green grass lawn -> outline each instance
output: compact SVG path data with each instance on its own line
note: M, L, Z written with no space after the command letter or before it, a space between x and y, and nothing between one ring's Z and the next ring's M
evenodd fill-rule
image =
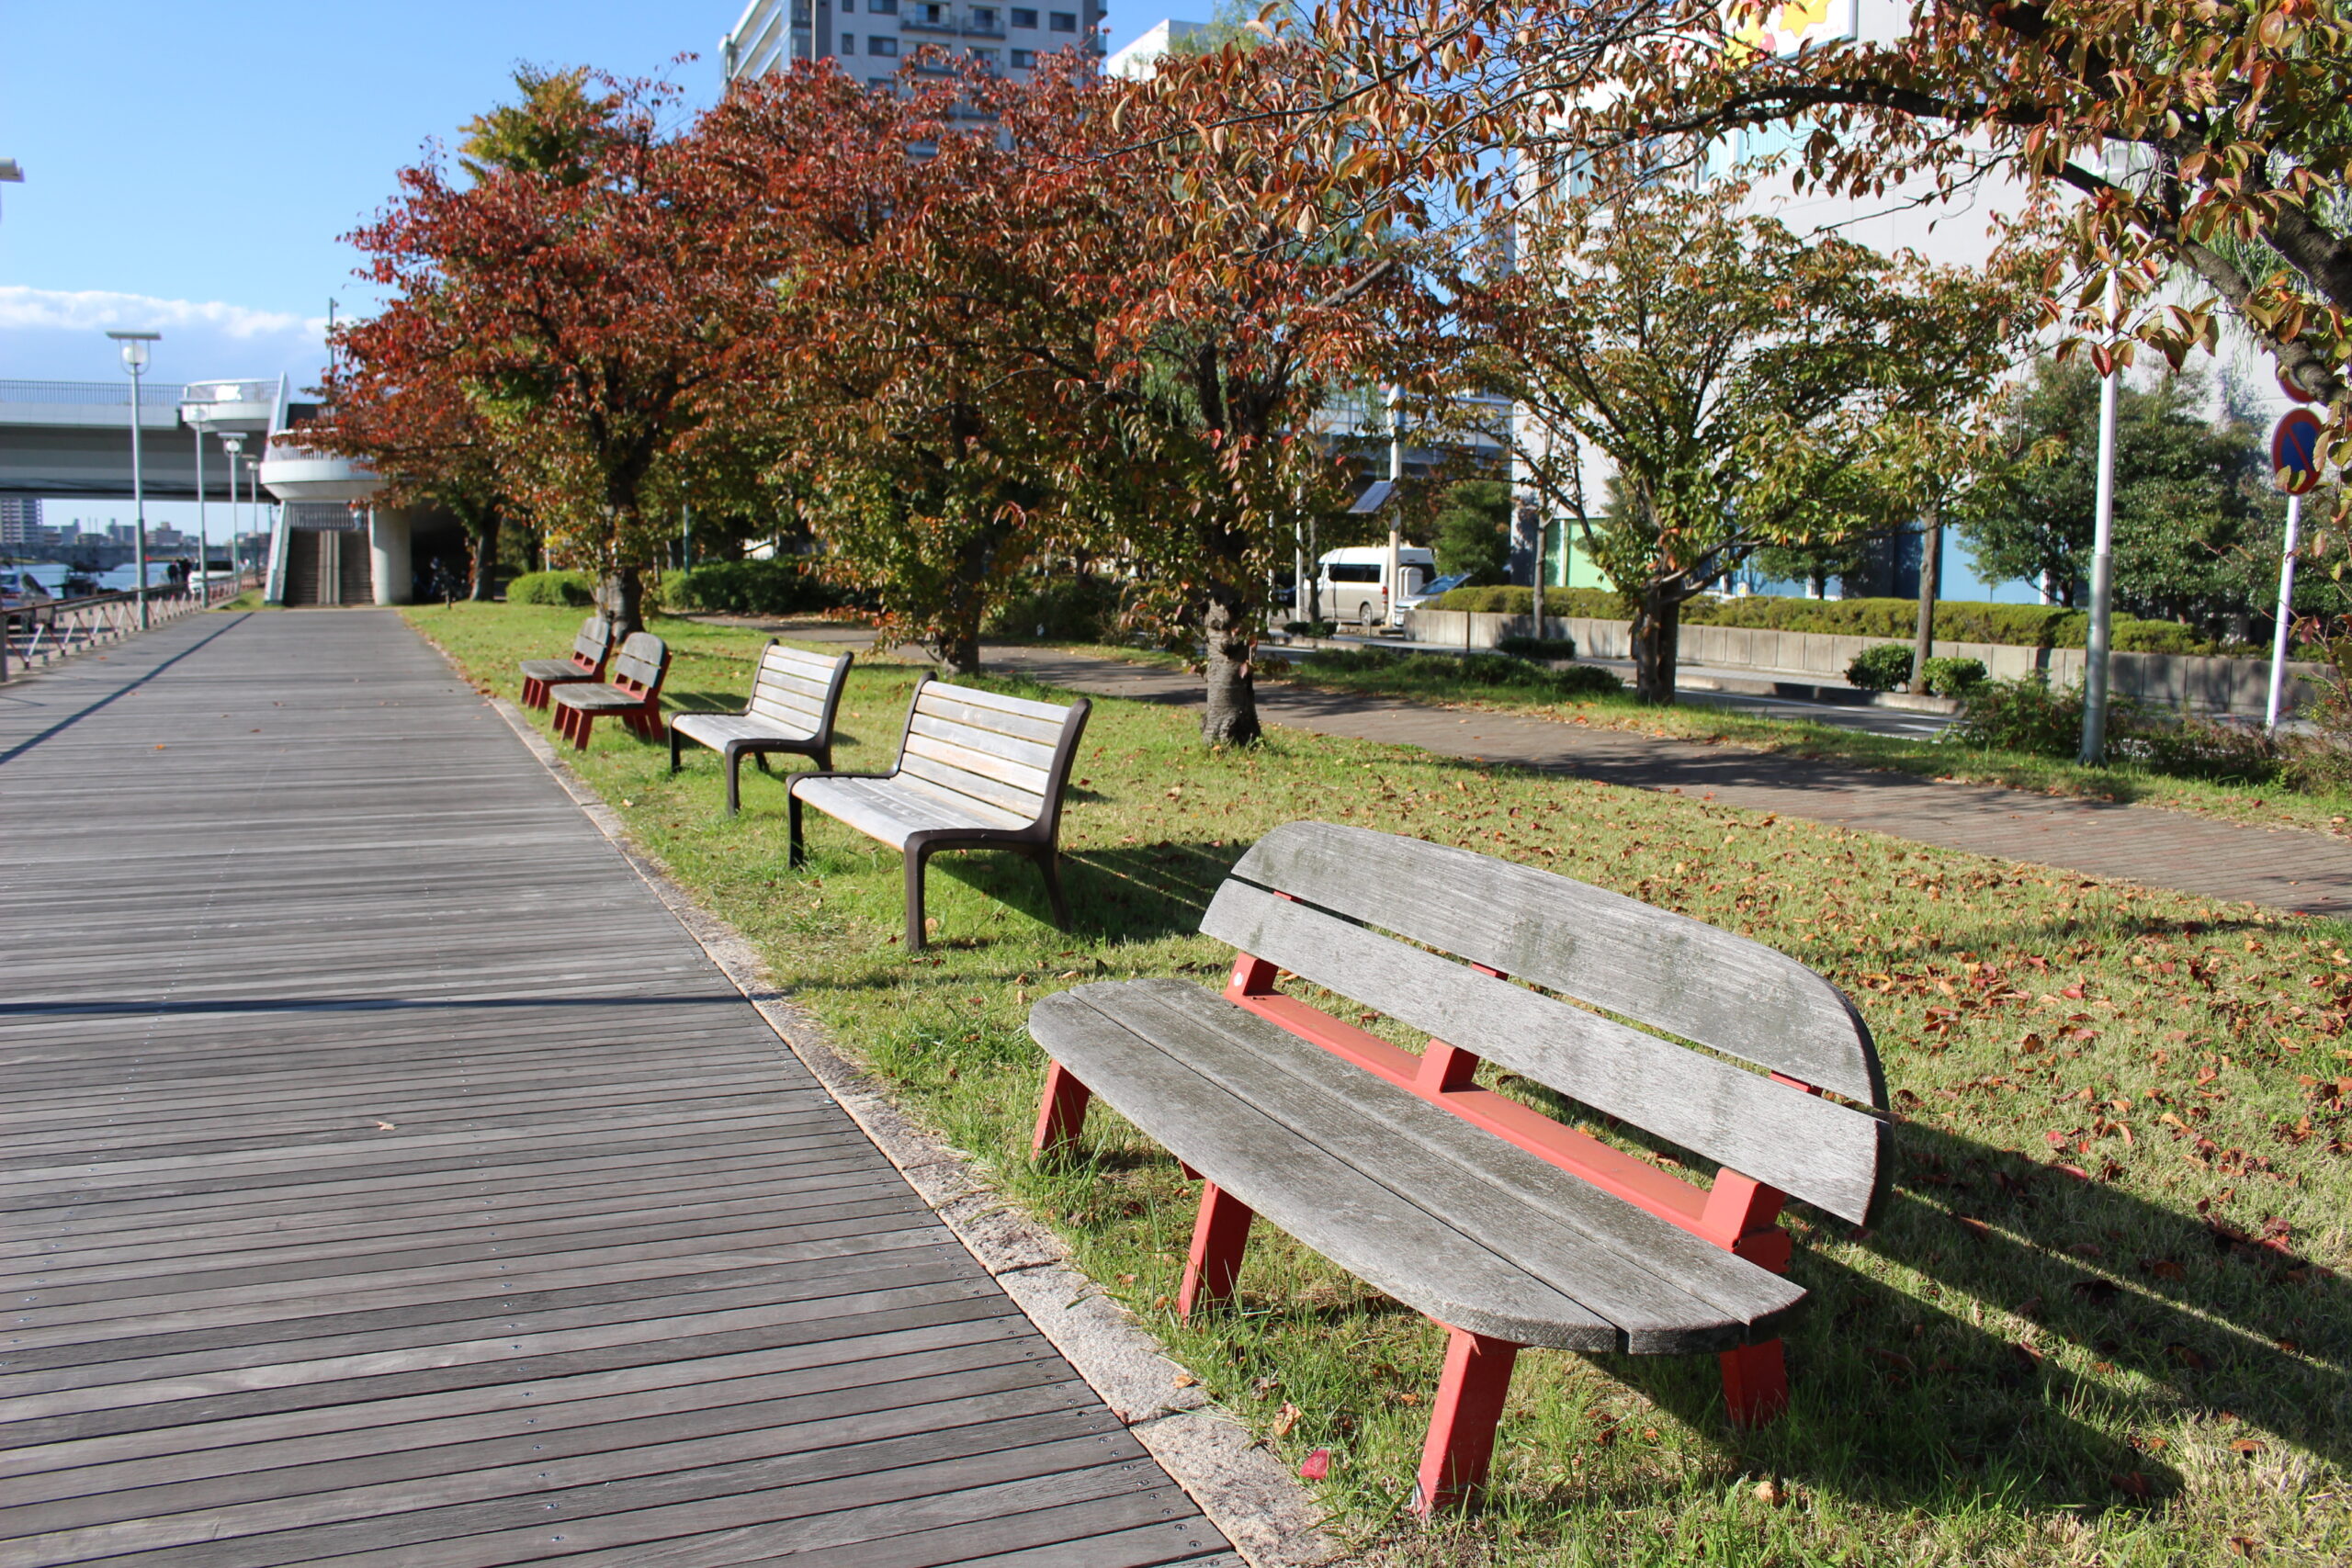
M1033 868L1006 855L944 855L932 863L933 952L902 952L899 857L820 818L808 869L786 870L781 786L747 771L743 817L726 819L716 756L700 750L673 781L662 749L605 725L576 764L647 852L760 947L780 982L915 1114L985 1162L1006 1190L1071 1241L1080 1264L1164 1337L1174 1355L1289 1462L1331 1449L1325 1496L1339 1529L1396 1563L1653 1564L2341 1562L2352 1559L2352 1299L2345 1276L2352 1201L2352 955L2347 927L2120 886L1710 804L1284 730L1246 753L1204 752L1189 713L1098 698L1064 829L1077 930L1053 931ZM1442 1341L1432 1326L1263 1230L1242 1274L1239 1313L1187 1327L1170 1315L1193 1200L1174 1165L1106 1113L1091 1123L1088 1160L1039 1171L1022 1157L1043 1066L1023 1021L1038 996L1092 977L1182 974L1217 984L1229 951L1191 932L1204 901L1243 847L1277 822L1310 817L1394 829L1529 862L1749 933L1824 971L1849 992L1875 1032L1902 1123L1894 1200L1869 1235L1792 1204L1797 1275L1814 1300L1789 1340L1793 1408L1760 1433L1725 1426L1713 1360L1527 1353L1520 1360L1487 1505L1454 1528L1426 1531L1396 1517L1425 1426ZM408 612L488 690L514 695L513 661L568 647L578 611L465 605ZM759 633L665 618L679 706L740 706ZM838 767L887 766L916 670L862 660L844 700Z
M1385 661L1263 662L1261 677L1474 708L1521 712L1709 744L1725 744L1961 782L1990 784L2044 793L2153 806L2267 826L2291 826L2352 837L2352 795L2339 792L2299 793L2278 784L2223 783L2170 776L2132 765L2094 768L2030 753L1903 739L1806 720L1772 718L1736 712L1692 700L1667 708L1642 705L1629 694L1562 699L1532 666L1524 682L1471 685L1454 677L1455 655L1402 653ZM1178 656L1128 647L1062 645L1081 652L1169 667L1188 663Z

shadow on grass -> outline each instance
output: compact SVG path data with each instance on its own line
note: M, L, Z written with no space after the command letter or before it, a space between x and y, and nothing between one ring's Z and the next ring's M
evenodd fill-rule
M1917 1292L1895 1289L1800 1246L1792 1271L1812 1293L1812 1311L1788 1336L1793 1405L1781 1423L1733 1441L1794 1476L1882 1501L1922 1503L2007 1484L2023 1505L2140 1506L2178 1492L2182 1477L2154 1430L2188 1418L2207 1423L2247 1461L2281 1441L2340 1465L2352 1458L2351 1294L2343 1277L2294 1253L2289 1237L2155 1203L2124 1187L1933 1129L1906 1123L1898 1136L1898 1191L1863 1247L1925 1282ZM1605 1358L1611 1371L1693 1424L1722 1429L1721 1396L1709 1359ZM2267 1179L2261 1156L2222 1150L2251 1184ZM1982 1323L1987 1310L2026 1320L2019 1332ZM2068 1359L2091 1361L2096 1380L2065 1365ZM2098 1411L2102 1430L2075 1413Z

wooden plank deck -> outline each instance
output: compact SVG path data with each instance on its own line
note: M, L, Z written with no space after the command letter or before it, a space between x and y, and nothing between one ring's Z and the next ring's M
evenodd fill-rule
M0 693L0 1562L446 1567L543 1562L675 1568L787 1561L806 1567L1238 1565L1224 1541L806 1072L496 716L391 615L354 613L193 617Z

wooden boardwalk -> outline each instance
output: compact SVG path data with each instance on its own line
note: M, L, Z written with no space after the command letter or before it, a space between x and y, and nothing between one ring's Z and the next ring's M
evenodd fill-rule
M1238 1564L1214 1529L922 1203L492 712L393 616L352 613L196 616L0 693L0 1562L457 1567L548 1561L664 1568L777 1562L866 1567Z

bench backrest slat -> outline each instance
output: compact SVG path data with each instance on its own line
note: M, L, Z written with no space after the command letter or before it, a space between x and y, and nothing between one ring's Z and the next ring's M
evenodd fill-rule
M852 655L827 656L810 653L771 641L763 652L748 706L749 715L820 737L829 732Z
M1867 1027L1836 987L1798 962L1756 942L1612 892L1531 867L1440 844L1326 823L1294 821L1269 832L1237 863L1232 874L1491 968L1863 1103L1884 1108L1884 1084Z
M632 688L640 693L657 691L662 682L670 661L670 653L663 639L650 633L638 632L625 639L612 663L612 683Z
M899 774L949 798L976 804L991 820L1008 814L1023 825L1049 820L1057 814L1069 764L1069 748L1088 709L1084 702L1066 707L927 680L917 691L898 763Z
M1205 933L1576 1100L1858 1223L1867 1216L1878 1188L1883 1123L1874 1117L1774 1082L1764 1076L1385 936L1301 902L1285 899L1237 878L1221 886L1201 925Z
M585 669L601 670L610 651L613 639L611 624L605 616L597 614L584 620L573 645L572 655L574 661Z

